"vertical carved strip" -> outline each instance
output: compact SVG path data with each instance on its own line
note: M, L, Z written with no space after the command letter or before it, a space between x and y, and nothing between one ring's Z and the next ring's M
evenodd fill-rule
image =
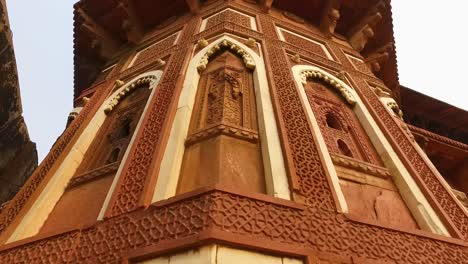
M268 39L266 40L267 56L272 75L273 85L276 90L277 98L279 105L278 109L283 117L284 131L286 136L285 140L290 148L290 155L287 155L288 163L293 165L295 173L291 173L292 178L298 181L298 186L294 186L296 195L304 196L308 203L316 207L330 209L334 209L334 205L333 196L327 181L326 175L311 128L309 127L307 117L299 96L296 90L293 77L289 68L285 67L288 63L287 58L279 43L274 39L276 35L273 23L265 16L261 16L261 25L265 35Z
M153 158L156 154L155 151L161 139L161 135L164 130L163 126L168 114L171 103L174 99L175 89L180 89L180 87L176 87L180 77L179 73L183 66L186 56L189 52L190 45L188 45L194 33L197 26L196 21L190 21L184 30L181 37L180 43L169 63L167 67L154 97L150 103L149 111L144 118L141 129L137 138L132 149L119 181L113 197L109 206L108 216L115 216L132 210L138 207L143 194Z

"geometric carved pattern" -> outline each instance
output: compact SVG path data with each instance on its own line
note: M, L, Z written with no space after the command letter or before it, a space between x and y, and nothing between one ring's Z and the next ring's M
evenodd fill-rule
M176 32L168 37L148 46L145 48L137 52L128 67L128 68L142 64L154 55L173 46L177 40L180 33Z
M368 65L362 60L361 59L349 54L347 54L345 53L346 56L349 61L350 61L354 68L366 74L372 75L372 71L370 70Z
M322 44L304 37L300 36L299 35L290 33L280 28L278 28L278 29L284 38L284 41L296 46L323 57L327 58L332 59L332 58L328 50L325 45Z
M269 65L272 71L272 78L274 86L276 90L278 103L278 110L283 118L284 122L286 138L286 145L289 149L288 162L293 168L291 175L294 194L302 196L306 199L307 203L312 205L316 208L321 208L329 210L335 210L335 202L326 178L326 174L320 157L316 142L311 129L308 124L307 117L298 93L294 88L296 85L290 71L291 70L284 66L289 64L279 43L271 40L265 43L268 51ZM273 23L263 18L260 22L265 35L272 37L276 35L275 29Z
M290 71L286 55L282 47L293 49L302 54L307 52L277 40L273 21L268 15L258 14L265 37L259 33L226 21L192 38L196 26L195 19L189 22L179 47L174 47L171 58L159 87L148 110L148 118L142 124L142 132L129 156L128 167L124 169L114 202L110 204L112 217L98 223L93 226L17 246L0 252L0 263L115 263L121 261L123 256L133 249L148 246L172 244L206 231L216 239L219 233L242 235L244 243L248 245L254 238L266 245L273 241L297 248L308 248L327 254L347 255L348 263L363 258L379 263L402 263L425 264L468 263L468 254L466 246L434 237L397 231L351 220L336 211L333 198L311 129ZM175 84L185 56L189 50L186 46L200 36L206 35L226 31L262 38L271 75L271 89L275 91L278 117L280 121L285 151L294 193L305 198L305 207L292 207L266 199L252 198L221 191L210 191L170 202L157 203L144 210L136 210L150 166L151 158L160 139L160 134L170 103L173 99ZM377 113L374 118L383 122L417 173L426 187L464 236L468 238L468 218L414 148L411 142L373 92L367 88L363 75L354 74L360 78L355 78L357 92L363 93L362 99ZM49 155L17 196L9 203L0 216L0 233L8 226L45 176L73 136L78 130L85 117L97 109L94 105L108 89L100 87L91 101L58 141ZM316 60L323 64L339 67L339 64L316 56ZM223 1L223 6L237 4Z
M246 15L242 14L239 13L239 12L228 9L209 18L207 20L205 29L208 29L221 23L229 21L242 26L250 29L251 28L251 24L250 17Z
M145 210L138 210L118 217L112 218L88 228L63 234L55 237L30 243L0 252L0 263L120 263L125 252L132 249L155 245L162 245L205 232L215 231L245 236L247 242L252 239L268 242L272 240L297 247L307 247L319 252L327 252L332 254L351 255L362 257L376 261L390 261L390 263L438 264L457 263L467 263L468 254L462 246L408 233L404 233L351 221L341 214L327 210L315 209L310 207L300 208L257 198L251 198L223 191L212 190L163 205L154 205Z

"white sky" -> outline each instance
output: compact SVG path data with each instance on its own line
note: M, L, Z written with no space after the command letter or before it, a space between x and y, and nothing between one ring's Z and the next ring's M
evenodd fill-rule
M72 108L73 90L73 20L73 4L77 0L43 0L39 1L23 0L7 0L10 21L13 33L16 56L18 67L24 115L32 141L36 142L40 161L44 158L52 145L64 129L68 114ZM468 51L467 47L468 33L465 14L468 9L468 1L462 0L431 1L417 0L392 0L393 19L396 42L400 83L405 86L464 109L468 111L468 85L464 81L468 73Z

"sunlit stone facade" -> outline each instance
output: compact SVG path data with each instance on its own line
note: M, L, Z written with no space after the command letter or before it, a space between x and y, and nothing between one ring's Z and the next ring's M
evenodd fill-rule
M389 1L215 0L138 0L106 1L82 0L75 5L75 106L77 110L69 126L31 178L0 215L0 263L7 263L229 263L327 264L356 263L467 263L468 216L463 203L463 180L458 178L445 180L430 158L420 139L433 133L406 123L397 73L390 5ZM444 137L446 143L468 151L465 143Z

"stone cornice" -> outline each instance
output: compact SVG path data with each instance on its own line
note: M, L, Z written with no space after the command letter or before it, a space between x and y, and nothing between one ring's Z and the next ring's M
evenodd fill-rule
M407 124L411 132L416 135L420 135L426 137L427 137L435 141L441 142L460 149L466 152L468 152L468 145L465 144L455 140L442 136L426 130L424 129L419 128L415 126Z

